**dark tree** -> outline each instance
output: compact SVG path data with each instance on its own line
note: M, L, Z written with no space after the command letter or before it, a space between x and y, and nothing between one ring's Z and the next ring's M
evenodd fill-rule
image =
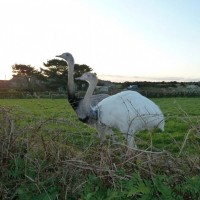
M20 64L16 64L12 66L13 78L15 78L15 79L18 84L20 90L26 90L30 92L33 94L35 87L35 80L42 76L41 75L40 72L33 67L29 65Z
M41 72L44 78L46 83L46 87L50 89L51 90L56 90L59 88L63 88L64 90L66 89L67 79L68 68L67 64L64 60L52 59L53 60L48 60L47 63L43 63L45 67L46 68L41 68Z
M75 64L74 69L75 72L74 76L76 77L80 77L83 73L92 71L93 69L88 66L84 64L80 65L79 64Z
M67 83L68 79L68 66L66 61L57 59L51 59L53 60L48 60L47 63L43 63L45 67L46 68L41 68L41 72L45 78L46 80L46 85L49 89L53 90L57 90L59 88L66 90ZM91 71L93 69L86 65L83 65L75 64L74 69L74 77L76 77L81 76L83 73ZM78 81L77 84L79 84Z
M45 63L42 64L44 64L44 68L40 68L40 71L29 65L20 64L16 64L12 66L13 77L17 83L17 86L19 90L27 91L31 92L32 95L34 91L42 90L46 89L56 91L59 89L66 90L68 78L68 66L66 61L57 59L51 59L53 60L49 60ZM75 64L74 69L74 76L76 77L81 76L83 73L91 71L93 69L86 65L81 65ZM80 84L81 86L81 82L76 82L79 88Z
M39 72L36 70L34 69L36 68L29 66L31 65L18 64L16 64L12 66L13 77L14 76L19 76L24 77L28 79L32 77L33 76L38 75Z

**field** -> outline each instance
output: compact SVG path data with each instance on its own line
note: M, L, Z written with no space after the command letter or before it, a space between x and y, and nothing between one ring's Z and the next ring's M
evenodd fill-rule
M66 99L12 99L0 100L0 178L0 199L198 199L200 195L200 179L198 175L200 168L200 98L154 98L153 101L159 105L166 118L166 124L164 133L157 130L152 132L144 131L136 135L136 140L138 147L138 151L134 150L128 154L125 141L116 129L116 135L122 144L113 144L109 138L104 144L101 144L96 129L82 123L77 119L76 115L68 103Z

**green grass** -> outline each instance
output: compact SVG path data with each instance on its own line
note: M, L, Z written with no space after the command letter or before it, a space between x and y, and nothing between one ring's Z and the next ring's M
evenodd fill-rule
M94 138L97 134L94 129L78 121L76 114L65 99L54 99L56 100L48 99L8 99L4 100L0 99L0 106L11 108L13 117L15 117L15 121L21 129L25 129L42 125L42 132L49 135L55 132L61 132L61 135L71 135L71 137L67 137L70 143L76 144L79 148L87 146L87 141L92 142L87 138L91 138L91 133ZM200 98L154 98L153 101L159 105L166 118L166 124L164 134L157 130L152 133L145 131L136 135L138 146L143 149L147 148L152 141L154 147L160 150L167 150L173 153L179 153L180 150L188 131L192 131L191 138L197 141L199 140L199 136L196 132L195 127L199 125L200 121ZM190 151L195 151L192 146L186 144L185 148L189 148Z
M181 196L185 198L189 196L195 197L199 194L196 189L200 181L197 177L200 167L200 134L197 127L200 126L200 98L154 98L153 101L159 105L166 118L166 125L163 133L158 130L152 132L144 131L135 135L139 150L128 154L123 137L120 138L123 145L114 145L109 142L101 145L97 135L96 129L82 123L78 120L76 115L66 100L62 99L10 99L0 100L0 199L95 199L125 199L132 197L136 199L144 195L148 199L152 195L156 195L156 198L165 194L173 196ZM191 195L188 189L193 184L194 191ZM159 187L161 180L164 181L163 190ZM133 185L138 189L133 190ZM180 188L186 188L182 192ZM144 188L143 192L140 188Z
M55 134L55 131L59 136L61 135L64 137L65 134L72 137L67 137L67 139L72 139L80 144L80 139L83 143L83 135L85 136L96 133L96 131L87 125L80 122L77 117L76 114L66 100L60 99L55 100L47 99L30 99L26 100L22 99L16 99L12 100L0 100L0 106L2 106L10 109L10 111L15 120L16 125L25 132L25 130L34 129L38 129L40 133L50 136L51 134Z

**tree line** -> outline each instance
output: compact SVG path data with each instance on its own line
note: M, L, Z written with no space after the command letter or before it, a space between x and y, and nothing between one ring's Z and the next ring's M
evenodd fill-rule
M13 78L12 80L16 83L14 88L18 91L23 91L30 92L32 95L34 91L57 91L59 90L66 91L67 87L66 89L68 78L68 65L66 61L57 59L53 59L49 60L45 63L43 63L44 67L37 69L33 67L30 65L18 64L14 64L12 67ZM92 71L92 68L84 64L80 65L79 64L75 64L74 69L74 78L78 77L83 73ZM77 82L77 87L81 87L81 82Z
M43 67L37 69L31 65L19 64L14 64L12 67L13 78L6 83L4 81L0 81L0 98L22 98L28 94L33 96L35 92L43 92L47 93L52 92L66 94L68 77L68 63L64 60L56 59L52 59L43 63ZM183 96L200 96L200 82L178 82L174 81L168 82L163 81L159 82L139 81L127 82L121 83L99 80L98 86L106 86L112 89L111 92L109 89L109 94L113 94L122 90L128 89L131 84L137 86L139 92L149 97L160 97ZM84 64L80 65L75 63L74 70L74 78L81 76L83 73L92 71L94 69ZM88 86L87 82L76 81L76 88L78 91L82 90L84 85L85 90Z

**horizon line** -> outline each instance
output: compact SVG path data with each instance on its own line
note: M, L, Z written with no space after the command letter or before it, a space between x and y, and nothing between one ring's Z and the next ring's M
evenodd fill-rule
M200 82L200 76L199 78L195 78L177 77L167 77L169 76L163 77L153 77L137 76L133 76L117 75L101 74L97 76L99 77L98 78L105 81L120 82L129 82L142 81L159 82L165 81L166 82L174 82L172 81L181 82Z
M153 82L174 82L172 81L181 82L200 82L200 77L198 78L194 78L188 77L190 78L182 77L172 77L168 76L164 77L153 77L139 76L135 76L117 75L103 74L99 74L98 77L99 79L104 81L119 82L137 82L142 81L142 82L146 81ZM6 76L5 79L0 79L0 81L8 81L12 79L13 77L13 76L9 79L8 80Z

